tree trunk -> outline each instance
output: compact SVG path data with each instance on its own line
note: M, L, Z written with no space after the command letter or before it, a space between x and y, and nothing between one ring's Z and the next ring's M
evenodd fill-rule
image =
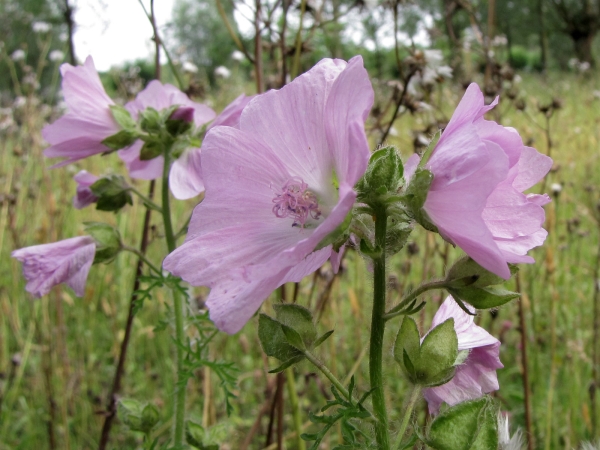
M588 34L572 34L573 42L574 40L575 53L578 60L582 62L587 62L592 66L590 67L595 67L595 61L593 55L592 48L592 44L596 34L596 30Z

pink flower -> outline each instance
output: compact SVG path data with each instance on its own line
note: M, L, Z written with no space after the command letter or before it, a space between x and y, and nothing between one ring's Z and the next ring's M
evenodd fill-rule
M89 236L81 236L60 241L55 243L32 246L13 251L10 255L23 263L23 274L27 281L26 290L37 297L48 294L52 287L61 283L65 283L72 288L77 296L83 296L87 277L95 256L96 245L94 239Z
M373 102L373 90L360 56L347 62L325 58L309 71L278 91L272 90L253 99L242 112L239 129L231 127L215 127L209 131L202 145L202 163L207 196L194 210L186 242L164 260L164 268L194 285L205 285L212 288L207 301L211 318L220 330L235 334L249 320L272 291L286 282L298 281L321 266L332 254L331 245L317 250L317 245L341 224L353 206L356 196L353 186L365 171L370 153L364 130L364 123Z
M95 175L91 174L84 170L82 170L72 178L77 182L76 194L73 198L73 206L77 209L82 209L94 203L98 200L98 197L94 195L90 188L99 178Z
M59 167L89 156L111 150L101 142L121 130L114 118L109 107L115 103L106 94L94 65L92 57L88 56L83 66L74 67L66 63L61 66L62 82L62 87L68 111L64 116L42 130L42 137L52 145L43 152L48 157L61 157L68 158L53 167Z
M534 262L533 258L526 255L529 250L544 243L547 232L541 227L546 217L542 206L549 201L548 195L526 195L522 192L531 187L544 177L551 167L553 160L530 147L525 147L517 131L483 119L484 114L497 104L498 98L490 105L485 106L483 95L477 85L472 83L457 108L425 167L433 173L434 178L424 206L424 210L446 240L460 247L480 265L505 279L511 277L507 263ZM415 158L407 166L408 176L414 171Z
M183 107L174 112L175 118L183 119L192 117L195 127L200 127L212 120L215 116L214 111L206 105L194 102L174 86L154 80L150 82L146 88L137 95L135 100L126 105L133 118L137 120L139 113L150 107L160 111L175 105ZM176 199L186 199L194 197L204 191L200 161L200 148L187 148L171 166L169 177L171 190ZM139 140L128 148L118 151L118 155L125 163L131 177L150 180L162 177L164 161L163 155L150 160L140 160L140 152L143 146L143 142ZM189 108L194 110L191 116Z
M500 342L483 329L474 323L474 317L464 312L450 295L442 304L433 319L431 329L450 318L454 318L454 326L458 339L458 351L468 350L469 354L466 360L456 368L455 374L451 381L440 386L424 389L423 394L428 403L430 414L437 414L442 403L444 402L451 406L464 401L480 397L486 393L499 389L496 370L504 367L499 358Z
M208 130L216 126L230 126L238 129L240 125L240 118L243 110L254 96L248 96L241 94L223 110L215 120L211 123L207 129Z

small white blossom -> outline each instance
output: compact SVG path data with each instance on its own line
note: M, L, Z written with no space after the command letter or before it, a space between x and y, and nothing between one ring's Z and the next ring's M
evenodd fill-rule
M25 59L26 55L25 51L21 49L17 49L19 50L15 50L11 55L11 59L14 61L21 61Z
M185 61L184 63L183 61L182 67L183 71L189 73L194 73L194 74L198 72L198 68L196 65L189 61Z
M219 66L215 69L214 73L216 77L218 77L226 79L230 77L231 75L231 71L227 68L224 66Z
M32 23L32 28L35 33L47 33L51 30L51 26L50 24L46 22L37 21Z
M27 104L27 100L26 97L22 96L17 96L14 101L13 103L13 107L16 109L19 109L23 107Z
M551 186L551 190L554 195L559 195L562 190L563 189L561 184L559 183L552 183Z
M509 422L508 417L502 413L498 415L498 433L499 449L504 450L522 450L524 447L524 443L522 434L520 429L511 436L510 437Z
M242 62L245 58L245 57L244 53L238 50L236 50L232 53L231 57L234 61L238 62Z
M64 60L64 56L65 56L63 52L59 50L54 50L49 53L49 60L53 62L60 62Z

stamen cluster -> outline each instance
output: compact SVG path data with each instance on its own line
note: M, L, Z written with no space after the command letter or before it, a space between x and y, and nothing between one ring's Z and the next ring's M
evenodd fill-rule
M294 221L293 226L299 226L304 227L309 217L317 221L321 215L317 198L315 194L308 190L308 185L301 179L297 177L292 177L282 188L282 192L278 194L272 200L274 204L272 211L279 218L293 217Z

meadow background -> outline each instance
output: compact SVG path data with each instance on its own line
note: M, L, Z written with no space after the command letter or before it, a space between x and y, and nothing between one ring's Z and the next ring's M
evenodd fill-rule
M469 81L479 82L490 99L498 93L502 100L490 117L519 131L525 142L555 159L552 171L532 192L548 192L554 200L546 208L547 244L531 252L537 263L524 266L506 288L521 291L522 298L492 312L482 312L476 320L502 342L500 357L506 367L498 372L500 390L494 394L514 427L531 432L529 449L577 449L600 438L597 391L600 381L600 77L595 60L600 57L600 4L591 0L502 2L437 1L364 3L334 0L321 3L293 1L254 3L177 0L170 24L158 30L173 62L159 61L162 82L176 83L178 76L194 100L206 102L219 112L239 94L280 87L287 72L303 73L322 57L349 57L362 53L373 81L377 99L366 126L375 149L398 103L400 112L384 142L396 145L405 159L421 147L449 118ZM81 61L87 56L72 52L73 5L68 1L4 0L0 8L0 214L0 449L91 449L97 446L127 318L137 258L123 253L110 265L93 266L83 299L61 286L37 301L25 292L20 263L10 258L11 250L82 234L84 221L105 221L118 227L128 244L137 247L145 209L138 201L117 216L89 208L79 211L70 206L76 185L71 176L82 168L98 175L126 170L115 156L89 158L62 169L53 169L43 155L42 127L60 116L62 109L58 68L63 59ZM283 377L266 373L278 363L264 356L257 337L257 319L253 319L236 336L218 334L209 346L210 358L232 363L238 372L228 417L220 378L208 367L197 368L188 386L188 416L211 430L223 449L296 449L289 390ZM367 263L354 251L348 251L341 273L335 277L328 265L298 284L274 293L261 310L268 312L282 294L311 309L319 319L319 332L335 329L333 337L319 348L319 356L346 383L353 374L360 390L368 386L367 352L371 288ZM168 327L167 294L159 291L135 315L120 396L155 404L162 419L154 436L169 436L174 375L174 351ZM439 238L416 229L406 247L389 261L389 306L425 279L443 276L445 268L462 255ZM112 98L127 101L156 75L156 59L152 55L100 74ZM301 364L293 372L304 431L314 430L307 416L331 397L328 386L310 366ZM454 72L401 97L411 66L424 48L438 49ZM407 387L391 357L392 340L401 321L395 320L386 334L386 392L391 422L399 421ZM117 417L108 449L141 449L141 433L132 432ZM148 255L157 260L165 253L159 217L153 215ZM426 331L444 293L434 292L418 318L421 329ZM264 7L263 28L257 35L238 14L256 12L256 5ZM194 287L188 313L201 314L207 290ZM199 199L176 203L175 220L181 226ZM331 449L339 443L341 430L333 428L321 448ZM398 26L398 49L383 31ZM418 405L417 421L428 421L425 403ZM576 11L590 20L577 28ZM34 31L39 22L50 24L46 31ZM302 33L298 33L303 7L306 15ZM133 181L144 193L149 182ZM263 63L260 72L247 56ZM287 27L278 8L286 8ZM244 56L234 38L249 55Z

